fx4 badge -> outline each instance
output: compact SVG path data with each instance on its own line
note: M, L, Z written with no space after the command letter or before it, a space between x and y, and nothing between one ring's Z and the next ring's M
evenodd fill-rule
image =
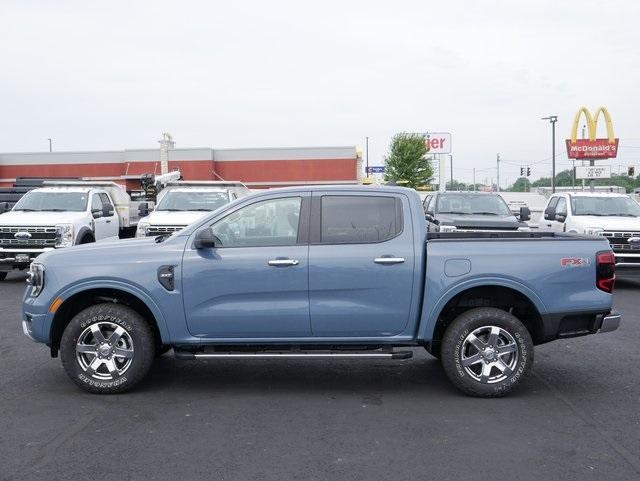
M562 267L581 267L590 265L590 260L588 258L572 257L560 258L560 263Z

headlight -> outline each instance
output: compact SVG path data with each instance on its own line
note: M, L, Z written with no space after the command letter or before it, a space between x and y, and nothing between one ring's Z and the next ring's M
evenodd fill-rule
M439 232L454 232L457 230L456 226L450 225L440 225L439 228Z
M136 235L136 237L146 237L147 233L147 228L151 225L147 222L139 222L137 226Z
M74 237L74 229L73 224L56 224L57 233L58 237L56 243L56 247L69 247L73 245Z
M596 227L588 227L584 229L584 234L590 236L600 236L602 235L604 231L602 228Z
M43 265L35 263L31 263L27 278L27 282L31 287L30 297L37 297L41 292L44 286L44 273L45 269Z

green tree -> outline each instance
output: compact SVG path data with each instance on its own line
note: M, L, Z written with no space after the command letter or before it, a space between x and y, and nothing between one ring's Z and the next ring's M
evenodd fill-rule
M528 178L524 177L519 177L507 190L511 192L527 192L531 190L531 183Z
M429 158L427 158L427 149L424 136L420 134L410 133L398 133L393 138L390 145L389 154L385 160L386 162L385 180L414 188L426 185L431 181L433 174L433 170Z
M605 179L598 179L594 180L594 185L599 186L617 186L624 187L629 194L636 188L640 186L640 175L635 178L624 175L620 175L612 174L611 178ZM569 187L573 185L573 173L571 168L557 173L556 178L556 187ZM551 187L551 177L542 177L531 184L532 188L541 187ZM575 183L576 187L581 186L581 179L576 179ZM590 180L585 180L586 185L590 184Z

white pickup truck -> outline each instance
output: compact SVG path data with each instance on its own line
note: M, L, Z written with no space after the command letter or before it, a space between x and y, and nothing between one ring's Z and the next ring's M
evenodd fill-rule
M8 272L15 269L27 269L33 259L42 253L53 249L106 240L117 239L129 229L136 227L138 215L138 203L133 203L124 189L115 182L51 181L44 183L44 187L32 190L23 196L10 211L0 214L0 280L4 280Z
M614 252L616 261L616 274L622 277L640 278L640 204L627 195L618 193L578 192L554 194L550 197L545 208L543 216L539 221L540 229L587 235L603 236L607 238Z
M140 219L135 237L159 236L157 235L171 234L182 229L188 225L207 215L211 212L239 198L249 195L250 191L245 185L239 182L205 181L176 181L167 183L162 191L157 196L157 207L154 212ZM142 209L140 215L145 215Z

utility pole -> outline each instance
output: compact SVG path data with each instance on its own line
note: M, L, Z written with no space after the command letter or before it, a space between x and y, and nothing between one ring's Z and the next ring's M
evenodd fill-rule
M49 152L52 152L52 139L50 138L48 138L49 146Z
M551 181L552 193L555 193L555 135L555 126L558 117L556 115L552 115L547 117L542 118L542 120L549 120L552 126L552 176Z
M476 169L474 166L473 171L473 190L476 191Z
M368 156L369 147L368 149L369 143L369 138L367 135L366 140L366 175L368 178L369 174L369 154Z
M453 173L453 157L450 153L450 167L451 187L453 191L453 182L454 178Z
M582 130L582 139L586 139L585 138L586 125L583 125ZM582 191L584 191L585 187L585 180L583 177L582 182ZM581 163L582 166L584 166L584 160L582 160Z
M500 155L498 152L497 157L497 171L496 190L498 192L500 192Z

